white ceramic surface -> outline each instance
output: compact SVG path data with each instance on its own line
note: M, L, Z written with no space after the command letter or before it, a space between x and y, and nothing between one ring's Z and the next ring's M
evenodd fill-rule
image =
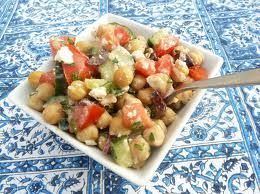
M28 97L31 90L27 80L25 80L9 94L9 98L12 102L23 110L36 120L64 139L76 148L117 174L139 185L144 185L148 184L154 173L166 155L185 125L201 99L205 91L201 90L196 91L191 101L179 112L176 120L168 128L168 132L164 143L162 147L155 149L143 168L139 169L133 169L121 167L112 161L110 157L102 153L98 148L85 145L69 134L60 130L56 127L45 122L40 113L28 107ZM145 36L147 38L159 29L152 28L119 16L111 14L106 14L85 29L78 37L83 38L90 38L92 34L100 24L105 23L116 22L128 27L137 34ZM205 60L203 65L207 70L209 74L209 77L213 77L218 71L223 63L223 59L209 51L186 42L180 41L188 47L197 49L203 53ZM52 63L49 61L38 69L47 71L52 68Z

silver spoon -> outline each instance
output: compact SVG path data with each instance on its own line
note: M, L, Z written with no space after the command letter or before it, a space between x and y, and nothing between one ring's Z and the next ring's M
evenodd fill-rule
M173 93L166 98L166 103L169 104L176 95L187 90L203 89L208 88L216 88L233 87L251 85L256 85L260 84L260 68L252 70L251 70L222 76L217 77L208 79L206 80L196 81L191 83L183 84L180 88L176 89Z

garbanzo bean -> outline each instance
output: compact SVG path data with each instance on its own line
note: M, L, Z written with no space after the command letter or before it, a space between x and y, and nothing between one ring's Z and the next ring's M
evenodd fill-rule
M146 39L142 36L138 36L138 37L132 40L130 40L127 46L127 48L131 53L137 50L139 50L143 52L144 52L147 45L147 43Z
M148 105L152 104L151 96L153 91L155 91L151 88L147 88L139 90L137 95L138 99L142 100L141 101L144 105Z
M84 82L79 80L76 80L75 82L74 80L68 88L68 96L73 100L77 101L83 99L87 94L87 90L86 90Z
M165 137L164 129L159 125L155 123L151 128L148 128L143 131L143 136L145 139L150 145L151 146L158 147L162 145L164 141Z
M164 116L161 118L162 120L166 126L170 125L176 118L176 114L171 108L167 107L166 106L166 110Z
M98 130L96 126L92 124L93 125L89 125L87 128L80 130L78 130L76 134L76 137L79 141L87 143L88 141L91 142L92 140L93 144L94 144L94 143L98 138ZM89 142L88 145L90 145Z
M103 129L108 127L112 119L112 117L106 110L100 117L97 122L96 125L99 129Z
M144 163L144 161L148 159L150 155L150 146L148 142L140 135L130 141L130 148L134 162L134 166L140 168Z
M146 84L146 80L145 77L144 77L140 75L135 75L133 80L131 84L131 85L134 90L138 90L142 89L145 85Z
M43 109L43 101L40 99L35 95L30 95L29 98L28 105L35 110L40 111L44 110Z
M31 87L34 88L38 87L40 78L44 72L40 71L33 71L35 72L31 72L28 77L28 81Z
M187 104L189 102L191 98L193 93L192 90L188 90L186 91L185 91L176 95L176 99L177 97L183 104Z
M44 101L46 101L55 94L55 89L53 85L48 83L43 83L39 85L36 89L36 93L35 95L40 99Z
M128 127L127 129L123 124L123 121L121 116L115 116L117 117L113 117L110 123L109 132L110 135L118 136L119 137L123 135L128 135L132 132L131 131Z
M53 103L51 103L46 105L45 110L44 108L42 115L43 113L43 117L46 122L50 124L57 124L63 117L64 119L64 113L63 108L61 104L57 102Z
M123 67L125 68L120 68L115 71L113 79L115 84L119 87L125 87L130 85L132 81L134 76L133 71L129 68L127 68Z
M203 63L204 59L203 55L199 51L195 51L193 50L188 53L188 54L191 59L193 64L196 65L201 65Z

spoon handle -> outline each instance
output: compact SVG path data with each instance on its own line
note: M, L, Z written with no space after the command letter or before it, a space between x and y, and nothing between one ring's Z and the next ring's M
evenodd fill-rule
M260 84L260 68L258 69L257 69L241 72L236 73L228 75L221 76L204 80L192 82L191 84L188 84L182 88L187 87L190 89L207 88L214 88L233 87L249 85L255 85Z
M187 90L201 89L208 88L214 88L233 87L249 85L256 85L260 84L260 68L256 69L242 72L234 73L235 74L226 75L199 81L191 82L193 83L184 84L178 89L174 91L171 95L167 97L168 101L174 97L177 94Z

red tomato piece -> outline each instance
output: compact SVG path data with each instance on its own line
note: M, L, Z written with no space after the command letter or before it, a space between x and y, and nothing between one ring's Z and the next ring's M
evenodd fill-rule
M164 73L168 75L170 75L172 70L173 63L173 59L171 55L167 54L165 56L164 54L161 58L160 57L156 63L156 72L159 73Z
M55 85L55 76L53 71L48 71L50 72L43 73L40 78L39 83L40 84L44 83L48 83L54 85Z
M146 77L155 73L156 73L155 64L156 63L152 60L145 58L143 58L139 60L134 64L135 66L136 71Z
M73 81L73 77L77 76L80 80L84 80L86 78L90 78L92 73L96 70L96 68L92 66L88 65L88 57L84 54L79 51L75 46L71 45L67 45L70 50L73 54L73 56L74 64L67 65L69 64L64 64L62 65L65 77L69 85Z
M144 128L148 128L152 126L153 124L153 122L145 110L142 104L138 103L133 103L135 104L125 105L122 109L123 118L123 123L126 127L130 128L134 123L139 121L143 124Z
M124 46L126 44L129 42L130 38L128 31L123 27L119 25L115 27L115 31L114 32L116 37L119 41L120 45Z
M75 40L75 37L72 37L64 36L62 37L54 37L50 39L50 44L52 55L55 56L58 50L63 46L70 44L74 44Z
M189 68L189 76L195 80L203 80L208 79L208 73L206 69L198 65L194 65L196 66L191 66L193 67Z
M158 57L160 57L166 54L170 54L178 44L179 43L179 39L176 37L172 35L170 35L166 37L161 40L158 45L155 45L155 52Z
M74 119L79 130L81 130L96 122L103 113L104 113L105 109L96 104L91 104L89 105L78 105L74 107L72 115L73 119Z

